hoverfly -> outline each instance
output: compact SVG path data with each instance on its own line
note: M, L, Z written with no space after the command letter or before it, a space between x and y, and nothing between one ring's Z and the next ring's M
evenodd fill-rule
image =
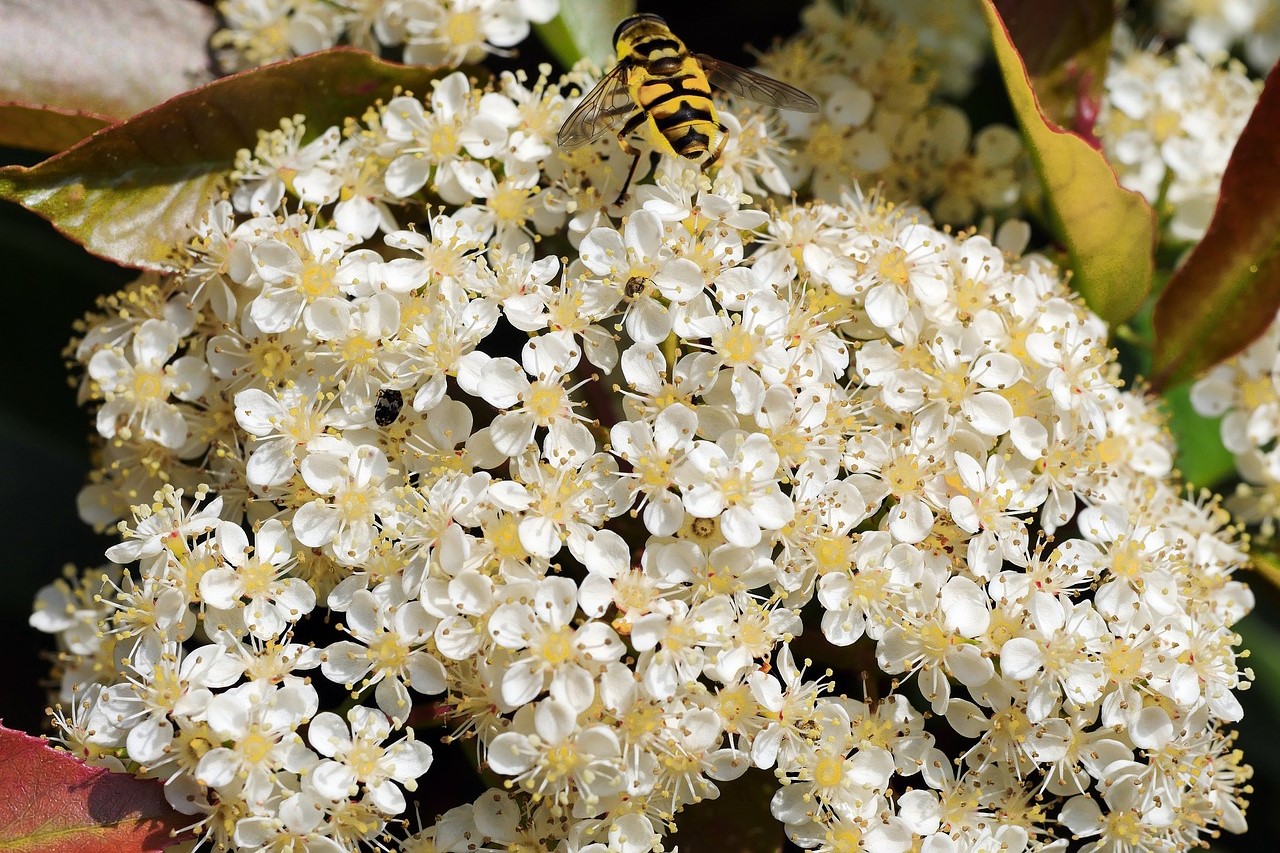
M703 159L704 172L717 162L727 142L726 128L718 119L711 93L713 87L745 100L800 112L817 112L818 105L808 94L779 81L702 54L692 54L659 15L637 14L622 21L613 35L618 62L584 98L564 122L558 134L558 144L565 149L580 146L615 128L622 149L634 158L616 203L624 202L641 153L626 138L642 126L656 153L662 150L692 160Z

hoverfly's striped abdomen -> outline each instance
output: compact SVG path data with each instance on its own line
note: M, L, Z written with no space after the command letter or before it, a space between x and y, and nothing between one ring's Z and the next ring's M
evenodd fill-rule
M711 87L704 71L682 42L663 25L655 21L641 19L621 33L620 46L627 45L626 59L632 67L628 84L635 102L646 115L652 141L659 144L663 141L677 154L688 159L700 159L710 152L720 126L711 97Z

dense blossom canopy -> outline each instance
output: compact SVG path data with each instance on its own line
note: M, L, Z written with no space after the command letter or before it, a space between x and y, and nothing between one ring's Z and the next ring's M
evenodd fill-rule
M84 518L122 533L102 569L44 589L32 622L61 639L60 737L88 760L161 778L170 801L214 844L237 849L538 849L640 852L659 848L683 807L718 795L752 767L777 777L771 812L797 845L824 851L1022 851L1082 838L1087 850L1186 849L1217 830L1243 831L1247 768L1227 726L1241 718L1237 623L1252 607L1239 531L1214 499L1188 500L1173 474L1173 445L1154 402L1122 382L1105 324L1078 301L1048 259L1023 252L1026 228L941 230L918 200L950 223L1014 209L1023 179L1017 135L996 124L970 139L968 119L945 99L963 92L981 51L912 24L919 3L886 17L846 15L821 2L806 13L807 30L763 57L763 68L815 93L822 111L799 120L722 104L730 142L714 171L667 157L613 205L630 162L611 137L565 152L555 133L596 72L581 67L559 80L504 74L485 84L444 72L428 92L400 94L339 129L288 119L238 156L230 184L193 227L180 274L142 276L90 313L74 354L101 441L101 463L80 501ZM453 63L476 58L466 42L442 46L432 7L472 16L489 48L509 45L557 5L527 0L413 4L339 3L289 11L295 49L339 28ZM423 728L443 721L506 786L406 829L416 786L436 784ZM246 20L272 4L228 2L229 44L249 45ZM1215 374L1196 394L1222 410L1230 377ZM857 672L817 670L800 642ZM1260 448L1276 436L1235 420L1236 431ZM942 87L926 68L954 69ZM849 174L884 186L859 192Z

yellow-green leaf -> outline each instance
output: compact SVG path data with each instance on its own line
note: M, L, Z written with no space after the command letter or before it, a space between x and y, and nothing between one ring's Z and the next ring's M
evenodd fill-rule
M1175 272L1157 302L1154 313L1155 337L1154 385L1159 388L1187 380L1246 347L1271 325L1280 306L1280 65L1270 73L1254 109L1231 154L1221 184L1217 206L1204 237Z
M1073 284L1093 310L1113 324L1129 319L1146 297L1151 287L1156 226L1155 214L1142 196L1119 186L1114 172L1097 149L1085 140L1048 120L1039 106L1024 65L992 0L984 0L984 9L993 38L995 53L1032 161L1044 191L1043 207L1050 227L1066 249L1073 272Z
M438 71L383 62L358 49L340 48L240 73L191 91L102 131L32 168L11 167L0 169L0 197L16 201L51 221L61 232L93 253L128 266L166 270L174 265L171 253L222 186L238 149L255 145L258 129L276 129L281 118L303 113L312 136L350 116L358 116L377 99L388 97L399 87L425 93Z

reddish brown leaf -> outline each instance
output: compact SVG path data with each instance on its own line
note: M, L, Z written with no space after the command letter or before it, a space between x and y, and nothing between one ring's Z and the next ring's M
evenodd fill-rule
M0 103L0 146L29 149L44 152L58 152L66 149L100 129L114 123L114 118L82 111L70 111L48 106L40 106L17 103Z
M50 220L58 230L93 253L129 266L166 270L174 264L171 255L232 169L237 149L254 146L259 129L277 129L281 118L304 113L308 130L315 134L349 116L360 116L376 99L389 97L399 86L424 94L439 71L384 62L356 49L340 48L247 71L184 94L104 130L33 168L0 168L0 197L16 201Z
M162 850L175 843L174 833L191 821L166 803L161 783L90 767L65 752L53 749L46 741L0 726L0 849L28 853L138 853Z
M1215 212L1205 235L1171 279L1156 304L1154 316L1155 333L1154 386L1157 390L1189 379L1241 350L1263 333L1280 309L1280 65L1269 74L1258 102L1233 151L1225 171Z
M51 105L67 111L87 111L121 119L214 78L207 43L216 26L215 11L192 0L113 0L109 4L80 0L5 0L0 11L0 69L0 101Z

